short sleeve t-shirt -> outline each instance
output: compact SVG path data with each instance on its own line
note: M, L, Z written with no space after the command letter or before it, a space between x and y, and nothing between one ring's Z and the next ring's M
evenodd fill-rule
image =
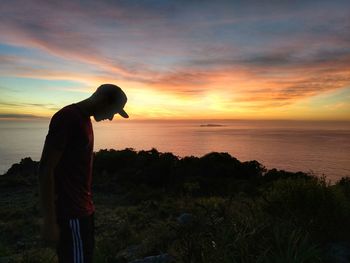
M93 131L90 117L84 115L76 104L71 104L61 109L52 117L45 143L47 145L63 151L61 158L54 171L56 200L55 200L57 219L66 219L77 218L91 215L95 210L92 198L91 186L92 182L93 146Z

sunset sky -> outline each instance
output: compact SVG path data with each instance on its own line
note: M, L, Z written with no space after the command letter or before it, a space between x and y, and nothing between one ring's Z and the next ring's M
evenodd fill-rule
M62 0L56 1L13 0L0 2L0 119L30 119L36 117L49 117L56 111L66 105L86 98L102 83L113 83L123 87L129 98L126 110L132 119L301 119L350 120L350 1L285 1L281 0L213 1L169 1L165 0L151 1L88 1Z

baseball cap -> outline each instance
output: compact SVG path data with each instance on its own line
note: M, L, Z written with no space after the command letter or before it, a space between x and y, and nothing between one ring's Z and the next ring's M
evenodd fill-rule
M122 116L124 118L129 118L129 115L125 112L124 107L127 101L127 97L123 90L120 87L113 84L104 84L100 86L96 90L95 94L100 95L102 95L107 98L108 102L114 106L115 110L115 112Z

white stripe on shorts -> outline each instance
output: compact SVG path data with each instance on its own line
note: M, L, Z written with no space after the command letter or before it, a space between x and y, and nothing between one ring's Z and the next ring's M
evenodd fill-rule
M73 220L70 220L69 223L70 223L70 227L72 231L72 235L73 249L73 262L76 263L77 261L77 253L76 248L77 250L76 241L76 236L75 234Z
M82 263L84 262L83 257L83 251L82 242L80 234L80 229L79 220L77 219L71 219L70 222L70 226L72 231L73 251L73 255L74 263Z
M84 262L83 250L83 246L81 237L80 232L80 223L78 219L76 219L77 231L78 236L77 237L80 253L80 258L82 263Z

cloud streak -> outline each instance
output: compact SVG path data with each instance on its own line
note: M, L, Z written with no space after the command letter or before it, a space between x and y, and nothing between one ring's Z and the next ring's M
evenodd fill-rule
M0 114L0 121L1 119L8 120L15 120L22 119L20 120L28 119L32 120L33 119L42 119L43 117L30 114Z

